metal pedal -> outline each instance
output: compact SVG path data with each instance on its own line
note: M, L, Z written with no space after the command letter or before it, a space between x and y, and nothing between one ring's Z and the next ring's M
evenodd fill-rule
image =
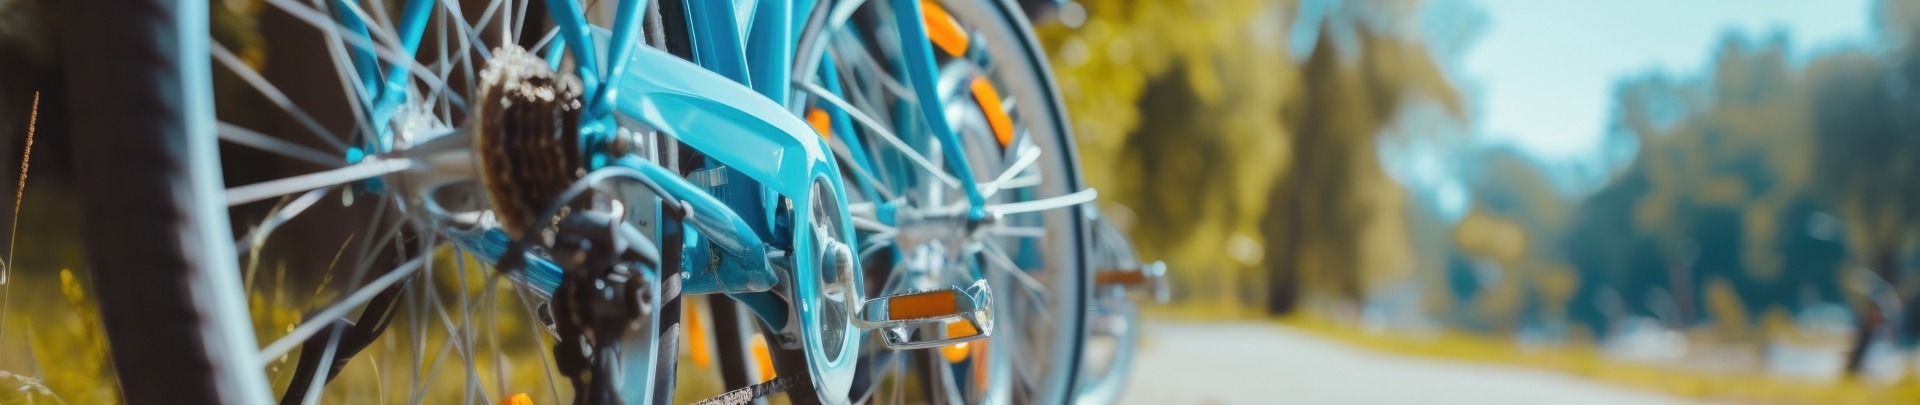
M1166 278L1166 267L1164 262L1156 261L1139 267L1129 268L1105 268L1097 270L1095 277L1095 286L1118 286L1131 290L1144 290L1160 303L1165 303L1169 301L1170 292Z
M1091 221L1094 228L1093 232L1095 280L1096 287L1117 286L1130 291L1138 291L1143 290L1159 303L1166 303L1171 299L1164 262L1140 263L1137 251L1127 237L1102 216L1095 215Z
M905 350L937 347L987 338L992 332L991 290L984 279L964 288L954 287L892 295L866 301L855 324L864 329L881 331L887 349Z

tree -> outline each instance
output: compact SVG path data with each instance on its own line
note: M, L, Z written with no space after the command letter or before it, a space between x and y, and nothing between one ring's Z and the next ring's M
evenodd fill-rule
M1814 81L1816 177L1821 178L1819 190L1837 209L1849 227L1848 238L1874 276L1899 286L1900 249L1913 240L1915 227L1920 224L1920 155L1920 123L1915 122L1914 108L1920 108L1920 101L1909 94L1920 89L1913 80L1920 80L1920 54L1906 49L1898 59L1888 62L1863 53L1844 54L1816 61L1809 69ZM1860 300L1856 345L1848 357L1848 371L1857 371L1871 334L1884 323L1884 314L1869 300Z
M1293 312L1307 286L1339 298L1356 299L1363 294L1363 261L1379 247L1362 243L1383 216L1400 214L1403 192L1385 176L1375 151L1375 136L1394 123L1403 107L1418 100L1437 101L1455 115L1462 115L1460 95L1419 41L1392 31L1390 20L1407 16L1388 6L1377 15L1351 10L1333 12L1336 18L1323 23L1315 45L1300 72L1300 90L1280 114L1292 138L1285 155L1290 165L1271 187L1261 233L1266 237L1267 311L1278 315ZM1352 41L1347 47L1337 42L1343 39Z

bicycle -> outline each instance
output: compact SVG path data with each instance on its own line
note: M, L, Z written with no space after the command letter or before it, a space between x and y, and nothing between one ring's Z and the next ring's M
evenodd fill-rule
M575 403L673 403L684 296L714 296L716 341L734 355L757 329L769 348L773 371L739 359L721 364L731 392L713 400L739 404L781 390L800 403L874 402L883 384L921 378L920 396L931 402L1057 403L1110 397L1128 363L1082 364L1090 328L1127 342L1115 358L1127 360L1133 328L1114 329L1108 313L1131 313L1124 290L1165 284L1161 267L1138 265L1129 246L1089 206L1097 194L1081 185L1066 117L1021 8L1005 1L799 1L620 0L597 22L576 1L493 1L474 23L457 1L264 0L317 32L354 119L344 132L317 120L209 33L209 6L205 0L81 1L71 27L70 76L75 110L76 157L90 264L123 394L129 402L232 403L316 403L347 364L387 329L413 280L433 271L435 251L445 245L488 263L532 302L557 368L571 383ZM330 194L375 201L366 236L354 241L359 257L340 296L264 346L258 344L236 258ZM216 63L311 134L306 144L263 134L215 115L213 74ZM222 178L222 148L232 147L323 167L311 173L228 187ZM253 231L234 239L229 211L276 198L282 201ZM299 348L288 388L276 396L261 367ZM472 374L475 340L447 344L468 358L468 402L494 402ZM439 58L422 51L437 22ZM384 273L373 268L383 255L398 256ZM497 16L501 39L486 44Z

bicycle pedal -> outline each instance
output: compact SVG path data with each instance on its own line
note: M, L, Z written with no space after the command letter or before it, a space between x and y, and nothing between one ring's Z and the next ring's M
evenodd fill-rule
M893 350L905 350L931 348L987 338L992 332L991 289L983 279L964 288L951 287L927 291L918 291L872 299L865 302L856 324L864 329L881 331L886 348Z
M1170 292L1166 278L1166 270L1164 262L1157 261L1136 268L1104 269L1096 272L1095 279L1095 286L1119 286L1131 290L1144 290L1148 293L1159 303L1165 303L1169 301Z

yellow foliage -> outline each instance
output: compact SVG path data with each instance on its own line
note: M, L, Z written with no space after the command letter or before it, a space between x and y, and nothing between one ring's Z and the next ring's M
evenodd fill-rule
M1467 254L1497 261L1503 263L1512 263L1518 260L1526 253L1528 246L1528 231L1519 223L1482 212L1475 211L1464 217L1454 226L1453 237L1457 246Z
M1714 320L1715 328L1721 339L1733 341L1753 339L1750 333L1752 328L1747 307L1730 281L1724 277L1716 275L1708 277L1704 286L1705 304Z

